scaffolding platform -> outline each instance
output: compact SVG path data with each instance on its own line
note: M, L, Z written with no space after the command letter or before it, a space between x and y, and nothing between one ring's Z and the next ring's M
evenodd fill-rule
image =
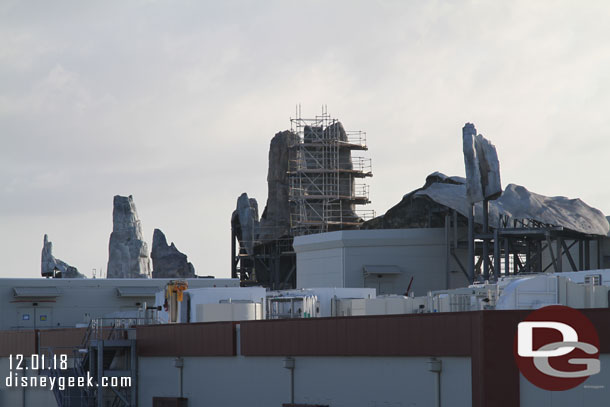
M291 120L291 131L298 136L298 142L291 146L291 158L288 171L289 179L289 199L291 203L291 235L296 236L345 229L355 229L365 220L357 214L356 205L370 204L368 184L356 183L356 179L362 179L373 176L371 158L352 156L352 151L367 151L366 133L361 131L346 131L338 120L331 117L323 106L322 114L311 119L303 118L297 109L297 117Z

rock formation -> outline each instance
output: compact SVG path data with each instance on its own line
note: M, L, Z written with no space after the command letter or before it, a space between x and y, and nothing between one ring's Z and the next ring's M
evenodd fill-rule
M338 121L326 126L304 126L301 140L299 135L289 130L276 133L270 143L268 162L268 194L265 208L259 220L257 202L244 194L239 197L236 210L232 217L232 224L242 248L251 255L253 241L264 243L282 238L291 237L291 211L296 203L290 201L291 178L298 169L312 172L337 171L335 179L329 181L326 177L315 176L303 185L299 185L302 195L311 198L321 194L324 198L308 200L307 205L301 209L307 212L305 218L317 221L326 208L325 201L328 196L351 196L355 188L354 176L347 172L340 172L337 170L354 170L350 148L339 148L349 140L342 124ZM354 204L346 200L331 216L354 223L361 221L354 211ZM336 148L336 155L328 153L329 146ZM301 141L303 149L296 148Z
M522 222L534 221L543 224L554 226L585 234L607 236L610 227L603 213L599 210L588 205L580 199L571 199L561 196L549 197L534 193L519 185L509 184L498 199L489 202L489 224L491 228L500 227L503 219L508 219L510 223L515 220ZM466 216L469 205L468 203L465 185L432 184L429 188L419 191L416 195L426 197L441 205L455 210L460 214ZM475 208L475 222L482 225L483 219L483 211L481 203L476 203Z
M153 238L151 255L153 267L152 278L194 278L196 277L193 265L187 261L187 256L179 251L176 247L173 242L168 246L166 238L161 230L155 229L153 234Z
M258 206L256 199L248 197L247 193L243 193L237 200L237 209L233 212L231 221L232 227L241 245L246 251L248 254L252 255L254 242L259 227Z
M83 274L79 273L76 267L71 266L61 260L54 257L52 253L52 242L48 241L48 237L45 233L41 258L41 275L44 277L69 278L86 278Z
M467 195L470 203L480 202L486 199L492 200L497 198L502 194L502 190L500 176L499 162L495 146L481 135L477 135L476 129L472 123L467 123L463 128L463 150L467 180Z
M361 229L382 229L431 228L444 227L444 216L443 207L432 199L420 194L421 191L426 191L435 185L445 185L460 186L464 188L465 179L461 177L449 177L439 172L434 172L427 177L424 186L413 191L403 196L402 200L383 215L377 217L366 222L362 225Z
M107 270L107 278L146 278L150 276L150 263L147 244L144 242L141 229L141 225L132 196L127 197L116 195L113 201L113 230L110 237L109 248L109 258Z
M341 123L329 117L324 111L320 119L299 119L292 129L276 133L270 143L268 159L268 193L265 207L259 220L257 202L244 193L238 198L236 210L232 212L231 223L232 233L239 243L239 251L232 241L232 275L277 289L296 286L296 257L292 247L293 236L304 234L359 227L362 221L354 209L356 204L368 203L368 188L364 185L356 187L355 178L372 176L366 160L352 161L351 150L366 150L363 137L350 137L352 144L348 140L348 134Z
M561 196L548 197L528 191L525 187L510 183L499 198L489 203L489 225L493 228L499 227L501 218L513 220L533 220L545 224L562 227L579 233L603 236L607 236L610 229L610 225L602 212L579 199L570 199ZM383 215L364 223L362 229L423 228L430 227L437 228L444 227L444 215L454 209L458 214L458 224L465 226L467 221L467 212L470 205L467 190L467 180L461 177L448 177L441 173L435 172L427 177L424 186L411 192L403 197L402 201L390 209ZM482 202L475 204L475 222L480 225L483 223L483 215Z
M276 134L271 141L269 153L269 164L267 180L268 184L268 196L266 206L260 219L259 236L260 240L272 240L289 234L290 230L289 176L290 163L294 160L295 149L290 148L299 142L299 137L294 133L290 131L284 131Z

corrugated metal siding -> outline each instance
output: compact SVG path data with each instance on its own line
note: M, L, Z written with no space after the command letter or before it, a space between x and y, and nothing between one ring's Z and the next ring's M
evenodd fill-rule
M236 339L234 322L219 322L217 323L202 323L143 326L137 327L137 351L139 356L236 356Z
M53 348L55 354L67 354L72 355L75 347L80 346L83 340L86 330L85 328L72 328L68 329L39 330L39 343L40 347L44 348L48 347Z
M37 353L36 346L36 332L32 330L28 331L0 331L0 357L8 357L9 355L22 354L28 356Z
M248 356L281 356L285 355L302 356L413 356L467 356L471 354L472 331L471 327L472 313L452 313L450 314L403 315L285 320L263 321L245 321L241 323L241 354Z
M588 309L586 310L579 310L587 316L596 328L599 337L600 343L600 353L610 353L610 309Z
M518 407L520 402L519 385L519 372L513 354L513 345L518 323L528 315L530 311L486 311L473 313L472 317L473 337L471 359L472 393L473 407L500 406L513 406Z

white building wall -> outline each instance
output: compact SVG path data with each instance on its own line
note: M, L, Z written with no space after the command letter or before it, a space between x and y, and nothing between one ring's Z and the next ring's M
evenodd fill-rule
M344 252L344 248L340 247L329 248L303 252L297 252L297 283L297 288L322 287L346 287L344 280L344 264L343 260ZM308 270L302 274L298 272L301 269Z
M372 406L413 407L428 407L434 405L434 373L428 371L427 357L295 357L295 403L326 404L335 407L368 407ZM289 401L290 371L284 368L283 357L249 357L238 356L234 357L184 357L183 386L184 395L192 406L236 407L247 406L259 407L278 406ZM174 367L174 357L139 357L139 407L151 407L153 396L177 397L179 389L178 369ZM470 359L465 357L442 357L441 394L444 405L455 407L468 407L472 405Z
M74 327L80 323L86 323L88 319L101 317L109 313L125 311L135 311L146 302L151 306L155 304L155 295L135 296L120 296L117 289L126 287L151 288L151 292L163 290L170 279L63 279L25 278L23 279L0 279L0 330L61 328ZM187 279L190 288L211 287L234 287L239 286L239 279ZM34 288L55 287L60 294L56 297L31 297L25 298L15 297L14 288ZM26 313L28 317L24 319Z
M404 294L408 287L410 279L414 278L412 288L416 295L426 295L428 291L468 286L468 282L465 275L451 256L447 265L447 252L445 228L427 228L425 229L395 229L340 231L296 237L293 245L297 254L297 288L328 286L349 287L369 287L377 289L377 294ZM365 265L374 266L397 266L401 274L371 275L365 278L364 269ZM462 264L466 265L466 250L456 252Z
M444 246L418 245L403 246L365 247L352 247L346 248L345 262L346 276L346 286L355 288L359 286L377 288L377 295L388 294L404 294L407 290L411 276L413 279L412 290L417 295L426 295L428 291L440 290L448 288L446 280ZM364 265L397 265L401 271L401 275L373 275L365 277L363 271ZM464 281L463 287L468 283Z

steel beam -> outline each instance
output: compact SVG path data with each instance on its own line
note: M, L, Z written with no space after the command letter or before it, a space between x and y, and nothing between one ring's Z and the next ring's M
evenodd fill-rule
M510 255L509 244L509 240L508 238L504 238L504 253L505 259L504 272L507 277L509 275L510 267Z
M591 269L590 258L590 241L587 239L586 239L582 242L584 243L585 259L585 270L589 270Z
M489 242L486 236L483 240L483 271L484 279L487 280L489 279L489 268L490 264L489 260L488 245ZM489 231L489 225L488 221L489 221L488 207L489 201L486 199L484 199L483 204L483 233L488 235Z
M473 283L475 278L474 250L474 206L470 204L468 212L468 265L467 263L469 279L470 283Z
M559 236L557 236L556 240L557 260L556 272L562 272L563 270L562 243L563 239Z
M565 242L565 240L562 240L562 245L565 253L572 269L572 271L578 271L578 269L572 256L570 252L571 247L575 246L573 245L578 241L574 240L570 246L568 246Z
M547 246L549 250L551 257L551 264L553 265L555 272L558 272L558 267L552 247L552 243L550 238L550 234L548 232L546 235Z
M497 227L494 231L494 274L496 281L499 279L500 275L500 249L499 236L498 229Z

